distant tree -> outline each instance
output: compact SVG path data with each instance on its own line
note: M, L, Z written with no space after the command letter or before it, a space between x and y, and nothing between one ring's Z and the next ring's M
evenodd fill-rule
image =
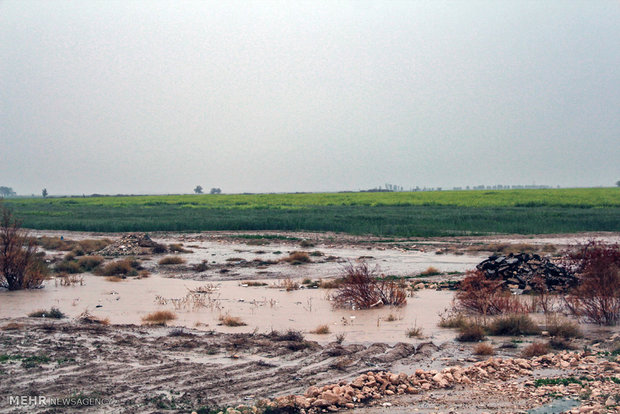
M17 194L15 192L11 187L1 186L0 186L0 195L7 197L13 196Z
M46 198L48 194L48 192L46 188L43 188L42 190L42 194L43 198Z
M199 185L195 187L194 192L197 194L202 194L203 192L203 187Z
M211 188L210 193L211 194L221 194L221 189L219 188Z
M616 186L620 187L620 180L616 182Z

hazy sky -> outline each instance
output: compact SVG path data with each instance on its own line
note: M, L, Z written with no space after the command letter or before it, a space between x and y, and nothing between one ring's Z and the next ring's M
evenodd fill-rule
M359 190L389 183L405 186L461 186L483 184L542 184L568 186L610 186L620 179L620 1L569 0L501 1L258 1L0 1L0 184L12 187L20 194L40 193L45 186L51 194L130 193L190 193L195 186L221 187L224 192L267 192Z

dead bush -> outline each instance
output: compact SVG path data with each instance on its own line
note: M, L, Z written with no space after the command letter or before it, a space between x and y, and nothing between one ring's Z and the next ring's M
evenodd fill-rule
M459 291L456 294L456 302L458 307L466 311L473 312L484 315L495 315L505 313L528 313L532 310L531 307L524 303L516 296L507 291L503 290L501 281L488 279L482 271L477 270L468 272L459 287Z
M357 265L349 263L344 269L344 273L342 282L333 298L335 306L345 308L350 307L356 309L366 309L378 306L387 305L401 306L406 304L406 291L393 280L379 280L377 268L372 269L364 262Z
M316 327L314 330L310 331L310 333L322 335L330 333L330 330L328 325L324 324Z
M521 355L526 358L531 358L531 357L544 355L548 353L550 349L548 343L538 342L534 342L522 349Z
M420 273L421 276L433 276L441 274L441 272L436 267L430 266L427 269Z
M175 244L169 244L168 248L170 252L183 253L192 253L192 251L184 248L183 245L184 244L177 243Z
M7 287L10 290L15 290L37 288L41 286L46 278L48 273L47 268L37 255L37 251L36 244L21 227L21 223L13 217L12 212L3 206L1 207L2 217L0 223L0 285Z
M143 324L150 325L166 325L167 322L174 320L177 318L176 314L170 311L157 311L152 313L151 313L142 318Z
M286 278L281 280L277 282L273 285L275 288L284 289L288 292L295 290L298 290L300 286L299 283L293 280L289 277Z
M186 263L184 259L178 256L167 256L159 260L159 265L174 265Z
M103 318L103 319L95 316L89 313L87 309L83 312L77 317L77 321L84 324L88 324L108 326L110 323L109 318Z
M566 268L576 274L579 278L579 285L572 290L565 300L567 308L576 316L587 321L601 325L616 325L620 319L620 246L616 244L606 244L596 241L591 241L575 251L566 255L563 261Z
M293 251L287 257L280 259L280 261L289 263L295 265L307 263L310 263L311 261L309 254L305 252L297 251Z
M527 315L509 315L495 318L491 322L487 328L489 335L498 335L500 336L505 335L515 336L518 335L538 335L541 331L537 324Z
M78 259L77 262L84 272L89 272L93 270L103 263L104 259L101 255L90 255L88 256L83 256Z
M474 347L473 352L475 355L486 356L492 355L495 353L494 349L492 345L488 343L479 343Z
M232 327L246 326L247 324L246 323L242 321L240 317L237 317L226 314L227 315L221 315L219 318L220 324L225 326Z
M554 337L569 338L578 338L583 336L580 328L575 322L565 319L555 316L557 317L551 317L547 319L546 328L550 336Z
M464 326L459 329L459 333L456 339L460 342L478 342L484 339L485 335L484 329L481 325L477 324L469 324Z
M139 266L137 262L130 259L121 259L107 264L104 266L98 267L95 271L96 274L104 276L117 276L121 275L128 276L137 276L137 269Z
M415 327L409 328L407 329L405 333L407 337L412 338L421 338L423 335L423 331L421 327L413 326Z
M65 261L60 262L56 263L53 270L57 273L73 274L82 273L83 270L77 261Z

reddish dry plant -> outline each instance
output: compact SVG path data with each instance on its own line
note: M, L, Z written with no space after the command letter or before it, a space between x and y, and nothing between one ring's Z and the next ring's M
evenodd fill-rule
M337 291L333 297L336 307L352 307L356 309L366 309L378 306L387 305L401 306L406 304L406 291L392 280L378 280L378 272L377 268L372 269L365 263L361 263L356 266L350 263L344 267L342 283L338 286Z
M579 285L571 291L565 300L567 307L574 315L587 321L601 325L616 325L620 319L620 246L616 244L607 244L597 241L590 241L578 250L567 254L564 260L565 267L579 276Z
M493 315L507 313L515 314L528 313L531 311L531 307L519 300L519 298L504 290L501 281L488 279L482 271L477 270L468 272L464 280L461 282L459 290L456 295L457 306L463 310L484 315Z
M0 223L0 280L10 290L37 288L41 286L46 276L45 267L36 256L36 243L21 229L20 222L14 218L10 210L2 207L2 217Z

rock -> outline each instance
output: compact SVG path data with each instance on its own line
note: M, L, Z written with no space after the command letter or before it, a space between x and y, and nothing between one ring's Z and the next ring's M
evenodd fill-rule
M326 391L321 394L320 399L324 400L325 401L330 405L338 403L341 397L337 395L330 391Z
M320 399L316 399L312 404L313 407L326 407L330 405L326 400Z
M306 391L304 395L309 398L316 398L320 393L319 389L317 387L313 386L310 386Z

